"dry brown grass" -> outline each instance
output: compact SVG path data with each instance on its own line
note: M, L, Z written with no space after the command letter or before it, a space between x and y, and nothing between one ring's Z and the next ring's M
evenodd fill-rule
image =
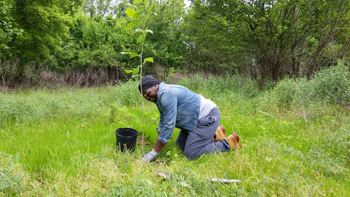
M43 65L35 62L31 62L23 66L21 65L19 60L12 63L6 62L0 62L0 91L5 92L21 88L26 88L41 87L50 88L66 86L85 87L94 87L99 85L112 84L117 84L121 81L125 81L129 79L127 77L124 73L119 67L115 67L110 66L105 68L93 67L89 67L85 69L75 69L59 71L59 72L51 70Z

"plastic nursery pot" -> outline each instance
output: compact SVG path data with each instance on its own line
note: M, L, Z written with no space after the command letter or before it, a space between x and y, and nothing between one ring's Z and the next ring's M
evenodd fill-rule
M136 149L135 148L138 132L134 129L130 128L120 128L115 131L116 137L116 148L121 150L123 152L127 150L131 152L132 152Z

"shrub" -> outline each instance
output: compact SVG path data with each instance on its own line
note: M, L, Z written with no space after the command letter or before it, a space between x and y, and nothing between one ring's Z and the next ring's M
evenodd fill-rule
M309 82L314 85L313 98L320 100L325 100L343 105L349 105L350 99L350 76L349 67L343 64L345 63L339 62L337 66L326 68L316 73L315 78Z
M238 76L226 76L225 78L218 76L213 76L209 75L208 77L198 74L197 74L189 78L183 77L177 84L184 86L195 92L203 95L203 96L217 100L217 99L222 100L225 94L227 97L231 94L240 94L244 96L253 97L259 95L260 90L259 92L258 88L254 88L253 82L251 79Z
M350 75L349 68L340 62L337 66L332 67L321 70L315 74L314 78L310 80L306 80L305 78L301 78L297 80L287 78L283 80L279 81L275 88L270 91L266 92L261 99L261 105L264 108L271 108L273 105L281 109L286 110L291 109L291 107L300 107L304 108L316 103L319 103L323 101L333 103L337 103L343 106L348 106L350 101Z
M129 106L134 105L135 105L141 101L141 97L138 89L139 81L129 81L127 82L117 86L114 91L115 91L114 94L115 98L123 105Z

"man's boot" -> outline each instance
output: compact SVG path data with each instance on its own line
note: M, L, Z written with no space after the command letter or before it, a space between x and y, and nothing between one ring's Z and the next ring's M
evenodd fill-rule
M234 132L226 138L226 141L229 143L231 150L238 148L242 148L242 145L240 144L239 143L240 140L238 135Z
M215 140L216 142L221 141L225 139L226 139L226 134L225 136L226 131L223 125L221 125L217 128L216 132L215 136L216 134Z

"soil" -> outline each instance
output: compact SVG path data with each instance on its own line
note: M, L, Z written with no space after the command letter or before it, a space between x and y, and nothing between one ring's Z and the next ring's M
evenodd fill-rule
M143 137L144 141L144 145L148 147L149 149L151 147L151 143L147 140L144 138ZM142 137L138 136L137 141L137 145L142 146Z

